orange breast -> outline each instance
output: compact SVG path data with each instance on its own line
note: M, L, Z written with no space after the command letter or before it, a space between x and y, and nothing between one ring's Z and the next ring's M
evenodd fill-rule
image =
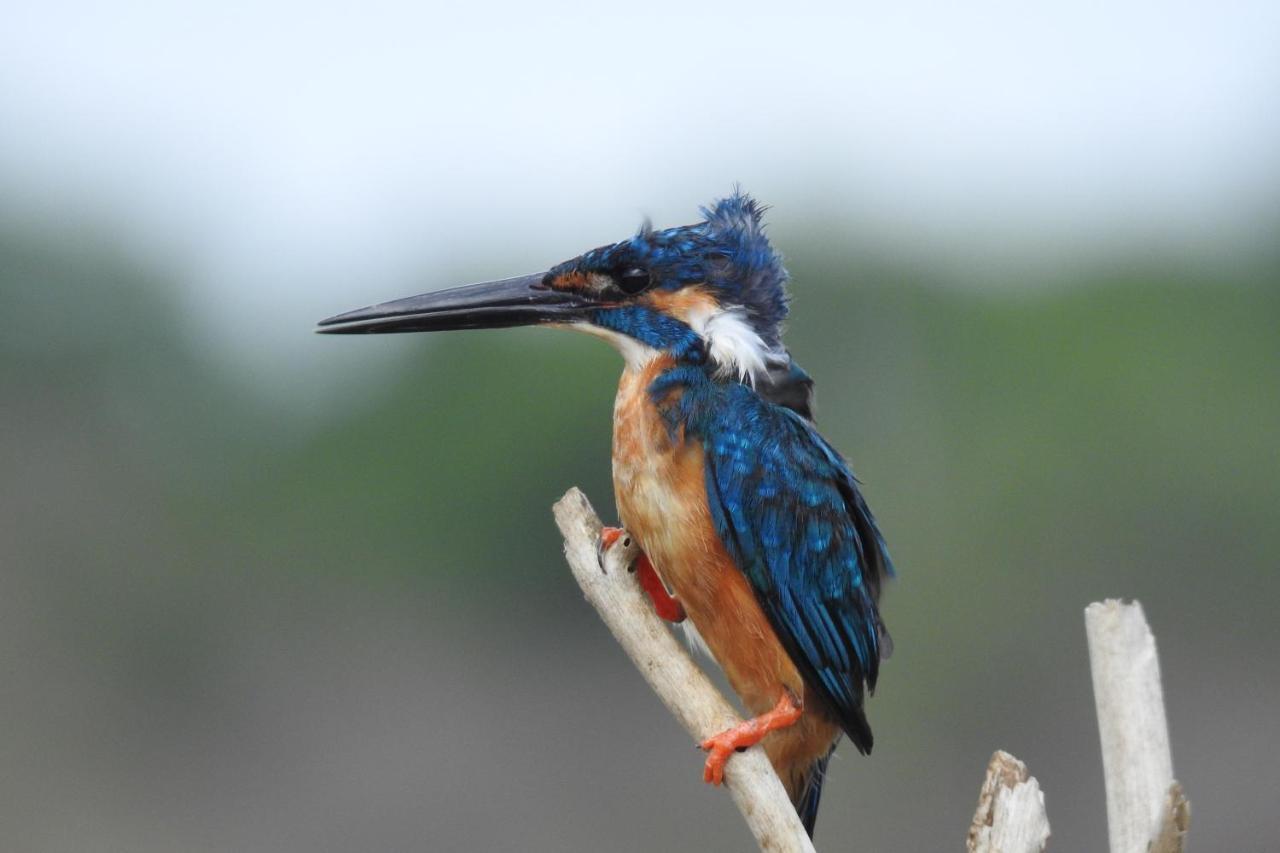
M703 639L744 698L760 693L759 703L764 711L773 706L789 669L794 672L744 577L734 564L714 531L705 489L703 448L697 441L672 436L646 389L671 362L659 358L641 370L628 370L622 378L615 408L613 473L616 499L623 524L635 536L664 581L681 601Z
M671 588L731 684L751 713L761 714L773 707L786 687L798 697L806 697L803 682L768 621L743 573L737 568L715 532L706 495L704 450L697 441L669 437L666 425L648 393L649 384L672 362L661 358L638 370L628 369L622 377L615 406L613 471L616 500L622 523L638 541L664 582ZM826 753L839 730L815 714L810 713L793 729L771 735L765 744L781 774L785 766L807 766L815 757Z

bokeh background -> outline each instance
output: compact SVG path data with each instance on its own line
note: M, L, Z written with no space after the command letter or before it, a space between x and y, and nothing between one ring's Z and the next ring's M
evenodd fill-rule
M563 566L549 505L577 483L610 519L609 424L618 357L595 340L536 330L358 339L313 336L313 322L337 311L455 283L529 272L629 234L646 214L659 225L683 224L738 182L772 206L771 229L795 279L789 346L818 380L821 427L852 458L901 568L883 606L897 645L870 710L878 747L866 760L847 748L833 765L816 838L821 850L900 851L960 849L987 757L999 746L1025 759L1046 790L1057 850L1103 850L1104 804L1081 609L1107 595L1141 598L1160 643L1177 773L1193 801L1198 850L1274 850L1280 694L1280 393L1280 8L1272 3L830 4L533 4L91 3L7 3L0 39L0 843L3 851L744 850L751 844L726 796L700 783L700 758L615 647Z

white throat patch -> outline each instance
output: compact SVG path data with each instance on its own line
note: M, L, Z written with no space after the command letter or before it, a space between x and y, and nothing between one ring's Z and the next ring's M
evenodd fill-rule
M659 355L659 351L630 336L584 322L572 324L572 328L602 339L610 343L623 357L628 369L638 371Z
M707 344L708 353L722 375L735 376L741 381L754 386L757 377L767 373L767 362L779 360L778 354L770 348L750 324L741 308L723 309L700 309L691 313L689 319L691 327Z

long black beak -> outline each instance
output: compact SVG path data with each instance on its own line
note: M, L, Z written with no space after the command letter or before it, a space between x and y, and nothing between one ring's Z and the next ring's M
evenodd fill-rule
M333 316L320 322L318 332L332 334L389 333L494 328L550 323L568 323L582 318L596 304L583 295L555 290L545 284L546 273L532 275L441 290L376 305Z

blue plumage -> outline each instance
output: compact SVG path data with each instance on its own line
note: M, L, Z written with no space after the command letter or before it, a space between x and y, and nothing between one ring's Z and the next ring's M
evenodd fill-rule
M702 210L705 220L696 224L656 231L644 225L633 238L592 250L552 268L549 275L555 277L574 272L613 274L634 268L648 270L656 288L676 290L696 283L710 288L722 304L740 307L768 346L780 346L782 324L789 310L785 286L788 277L779 254L771 247L764 230L762 216L764 208L748 195L737 193Z
M599 309L592 313L592 322L596 326L623 334L657 350L662 350L677 354L679 358L701 362L705 360L702 341L687 324L645 306L629 305Z
M798 800L794 804L798 815L807 833L813 836L821 794L827 768L831 757L834 753L834 747L825 756L817 760L807 772Z
M787 273L765 234L760 204L737 192L703 210L702 222L663 231L644 226L631 238L592 250L541 273L414 296L332 317L322 323L322 331L350 334L490 328L537 324L582 329L612 342L628 361L615 406L614 481L620 516L646 552L652 583L672 588L663 598L637 574L666 618L691 620L753 714L753 720L707 739L704 779L718 784L734 751L762 741L807 830L813 831L827 761L843 730L865 754L873 745L863 706L866 692L874 689L889 643L877 606L881 585L893 569L883 540L848 465L813 427L813 382L782 346L782 326L788 312Z
M882 652L883 627L876 603L882 581L893 569L884 541L848 467L808 421L792 411L766 401L743 384L717 381L704 370L688 366L670 369L651 385L650 392L673 433L700 440L706 455L706 488L717 534L748 579L770 622L808 684L815 688L861 752L871 751L872 735L863 710L864 687L874 690Z
M783 356L754 386L720 376L708 358L704 340L687 324L640 303L598 309L592 321L674 356L677 363L654 382L649 393L665 415L671 435L701 440L706 453L706 488L718 535L748 579L775 630L805 678L819 693L861 752L869 752L873 739L863 711L864 690L875 689L885 632L876 606L882 580L893 571L884 541L847 465L812 426L811 380L781 349L781 328L788 311L787 273L764 233L761 206L741 192L703 209L702 223L659 231L644 227L631 239L592 250L551 270L552 277L582 272L618 277L634 269L648 272L652 288L676 290L694 285L711 290L720 305L741 310L758 336Z

